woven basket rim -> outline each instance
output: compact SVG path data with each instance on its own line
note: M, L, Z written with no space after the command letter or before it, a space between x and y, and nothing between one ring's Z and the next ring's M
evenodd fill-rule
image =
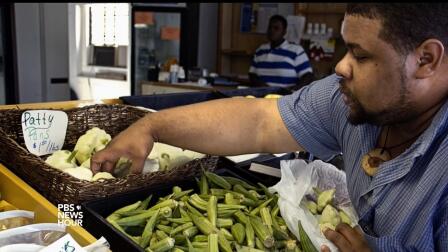
M47 164L43 156L38 156L29 152L23 144L22 133L14 126L21 122L17 120L22 112L34 109L10 108L1 110L0 119L7 123L5 127L0 125L0 140L6 147L0 157L6 167L11 166L11 170L54 203L63 203L68 201L81 202L91 199L104 197L118 193L129 191L162 183L166 181L176 181L183 177L195 176L200 169L199 165L204 164L208 170L215 170L219 157L210 155L200 158L196 158L183 165L175 167L167 171L159 171L142 174L130 174L126 176L94 181L80 180L66 173ZM109 133L114 136L137 120L152 112L131 105L123 104L95 104L66 109L54 108L39 108L34 110L56 110L68 112L72 127L70 131L70 148L62 148L62 150L70 150L73 146L75 139L85 132L86 128L90 128L96 125L102 125L114 133ZM88 127L76 128L72 126L83 125ZM21 162L9 164L19 158ZM8 120L15 120L10 125ZM55 194L58 189L61 195ZM15 157L10 157L12 152Z
M90 185L99 184L104 185L105 181L109 180L90 181L78 179L58 169L53 167L46 163L44 159L32 153L27 149L22 146L13 140L17 147L38 159L38 162L46 168L52 170L61 176L67 181L70 181L74 183L81 183ZM0 110L0 111L16 111L21 112L19 111L38 110L62 110L67 112L80 110L93 108L100 107L114 107L114 106L118 107L138 109L144 111L137 107L129 105L123 104L94 104L92 105L88 105L79 107L64 109L60 109L56 108L54 109L50 108L28 109L15 108L7 109ZM117 177L113 180L123 181L127 181L127 176L120 178ZM6 135L6 134L0 125L0 134ZM141 176L146 176L147 178L147 174L142 174Z
M53 107L49 106L50 107L34 108L18 108L20 107L14 108L0 108L0 112L11 111L18 111L39 110L54 110L69 111L73 111L92 108L99 107L123 107L141 110L142 111L148 111L144 109L139 107L140 106L135 106L127 104L118 104L120 103L114 104L109 104L99 103L97 104L88 104L76 107L62 108Z

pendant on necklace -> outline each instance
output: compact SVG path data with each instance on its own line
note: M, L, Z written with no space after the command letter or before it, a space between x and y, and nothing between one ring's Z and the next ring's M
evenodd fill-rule
M380 148L375 148L364 155L361 161L361 165L366 174L370 176L374 176L377 172L379 166L383 163L387 161L391 160L391 158L390 154L387 150Z

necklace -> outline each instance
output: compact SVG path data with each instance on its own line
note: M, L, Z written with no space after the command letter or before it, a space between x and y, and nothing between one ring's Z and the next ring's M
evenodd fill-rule
M366 174L370 176L374 176L377 172L380 165L385 162L391 160L390 150L400 147L414 140L420 136L426 129L426 127L421 131L417 134L403 142L392 146L386 147L388 137L390 128L390 126L388 126L383 147L379 148L375 148L364 155L361 161L361 165Z

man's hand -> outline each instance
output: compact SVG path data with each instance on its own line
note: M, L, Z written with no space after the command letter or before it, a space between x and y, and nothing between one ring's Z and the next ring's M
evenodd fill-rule
M106 147L106 148L94 154L91 159L91 169L94 174L101 171L112 173L118 160L122 157L129 159L132 163L130 173L134 173L136 174L141 173L146 159L153 147L154 142L151 135L147 134L148 130L142 119L141 119L113 138Z
M367 242L363 236L362 230L357 225L354 229L345 223L341 223L336 227L335 231L331 230L332 229L327 229L324 233L327 239L334 243L338 249L342 252L368 252L373 251L369 247ZM330 252L330 250L327 246L323 245L321 248L321 252Z

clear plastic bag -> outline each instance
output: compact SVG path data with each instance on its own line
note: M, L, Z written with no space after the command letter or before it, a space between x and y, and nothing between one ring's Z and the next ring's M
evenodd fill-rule
M22 210L12 210L10 211L0 212L0 231L27 225L32 224L34 221L34 212Z
M93 243L85 247L81 247L79 243L68 233L61 238L54 242L48 246L42 248L41 252L66 251L89 252L110 252L110 246L106 239L102 237Z
M67 241L66 237L71 235L67 234L48 246L44 246L35 244L29 244L21 243L8 245L0 247L0 252L28 252L49 251L56 251L55 247L51 247L62 240ZM109 243L107 241L104 237L102 237L90 245L82 248L80 247L75 251L94 252L111 252ZM74 247L69 247L67 251L71 250L69 249ZM58 248L57 251L61 251ZM63 243L66 244L66 242Z
M10 229L0 232L0 247L13 244L17 244L22 243L30 244L31 243L39 245L46 246L52 243L60 238L66 234L66 227L55 223L41 223L37 224L33 224L15 228Z
M34 244L23 244L19 243L21 244L13 244L1 247L0 248L0 252L37 252L41 250L41 249L45 247L40 245Z
M336 188L335 201L335 205L345 211L353 222L357 223L358 217L350 201L347 189L345 173L332 165L318 160L308 163L303 160L296 159L294 160L286 160L281 162L281 180L275 185L268 189L272 192L278 192L279 196L278 204L281 214L290 230L298 237L298 220L300 220L305 231L307 233L316 249L320 250L321 245L325 245L329 247L331 251L338 251L336 247L328 240L324 236L320 230L317 218L311 214L302 201L306 195L313 193L312 187L317 187L323 190Z
M102 237L95 242L83 248L88 252L111 252L110 247L110 245L107 240L103 237Z

